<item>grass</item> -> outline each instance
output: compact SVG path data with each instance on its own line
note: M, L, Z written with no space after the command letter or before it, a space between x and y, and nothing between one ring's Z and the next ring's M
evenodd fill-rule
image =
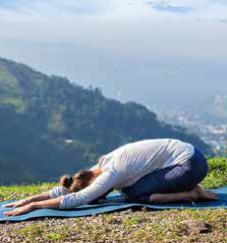
M125 211L99 215L90 217L65 219L47 219L10 224L3 224L0 233L0 239L2 243L7 238L12 240L9 242L97 242L186 242L226 242L227 231L226 226L227 211L223 209L217 210L176 210L154 211L133 211L129 210ZM189 219L195 220L201 220L212 225L212 231L206 234L192 233L188 232L183 220Z
M4 186L0 186L0 201L12 199L18 199L26 197L43 192L47 191L54 187L57 184L53 183L39 183L41 184L22 185Z
M206 188L213 188L225 185L227 185L227 158L212 158L208 160L209 166L209 172L207 176L202 183L202 185Z
M143 209L135 211L130 210L81 218L63 219L44 219L11 224L2 224L0 234L0 242L93 242L186 242L227 242L227 210L223 209L213 210L175 210L153 211ZM209 174L202 183L203 187L210 188L225 185L227 185L227 158L214 158L209 160ZM52 183L42 183L42 184L11 186L4 186L0 187L0 193L2 200L7 200L12 198L16 199L24 197L48 190L56 185ZM189 233L183 221L188 219L204 221L212 226L212 231L207 233Z

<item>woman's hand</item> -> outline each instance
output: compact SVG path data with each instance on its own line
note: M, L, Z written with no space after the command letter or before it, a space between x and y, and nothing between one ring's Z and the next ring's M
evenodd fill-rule
M31 202L28 204L24 206L16 208L15 209L10 211L4 212L4 216L10 217L11 216L16 216L27 213L36 209L46 208L53 209L58 209L62 198L62 196L60 197L37 202Z
M30 200L28 199L24 199L22 200L17 201L7 204L6 204L1 207L15 207L15 208L24 206L30 203Z
M30 203L24 206L20 207L19 207L11 211L5 212L4 211L4 216L10 217L11 216L16 216L27 213L34 210L35 209L33 203Z
M3 207L15 207L15 208L24 206L28 204L33 202L46 200L50 199L50 197L49 192L45 192L43 193L29 197L28 198L17 201L10 203L7 204L2 206Z

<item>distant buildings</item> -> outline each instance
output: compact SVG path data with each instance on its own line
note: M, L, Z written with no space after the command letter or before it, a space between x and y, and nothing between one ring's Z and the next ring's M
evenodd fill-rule
M184 127L189 131L194 133L201 137L205 142L211 146L214 153L218 156L223 156L227 157L227 121L226 124L218 123L220 124L213 124L207 121L207 119L203 119L203 118L184 111L184 112L180 113L178 112L174 112L166 114L160 114L160 119L163 120L168 121L168 122L173 124L177 124Z

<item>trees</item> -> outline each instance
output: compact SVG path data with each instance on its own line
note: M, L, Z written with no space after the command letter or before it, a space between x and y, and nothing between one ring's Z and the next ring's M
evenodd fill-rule
M71 172L94 162L100 155L109 151L125 143L141 139L149 138L168 137L179 138L191 142L199 147L204 151L208 151L209 147L202 141L197 136L188 134L179 127L174 127L162 122L158 121L155 114L151 112L143 106L134 102L130 102L123 104L118 101L112 99L108 99L103 96L101 90L96 88L84 89L83 87L70 83L67 79L56 76L48 76L40 73L24 65L15 63L11 61L0 59L0 64L1 70L4 70L4 81L0 83L1 102L0 103L0 119L1 123L0 128L0 174L1 182L5 182L9 183L13 181L11 180L24 182L34 180L43 180L56 177L65 172ZM5 79L6 75L13 77L14 83L12 90L9 84L11 79ZM14 103L4 102L5 96L8 99L14 99ZM3 86L7 85L7 89Z

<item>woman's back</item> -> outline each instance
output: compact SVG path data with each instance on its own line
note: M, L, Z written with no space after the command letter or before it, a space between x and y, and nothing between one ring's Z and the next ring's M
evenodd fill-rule
M119 182L119 186L123 186L121 185L127 186L132 184L143 176L153 171L158 168L164 168L185 162L187 160L192 156L194 152L194 148L191 144L185 143L179 140L171 139L149 139L127 144L103 156L101 161L99 165L103 171L111 170L115 173L120 173L119 177L123 178Z

